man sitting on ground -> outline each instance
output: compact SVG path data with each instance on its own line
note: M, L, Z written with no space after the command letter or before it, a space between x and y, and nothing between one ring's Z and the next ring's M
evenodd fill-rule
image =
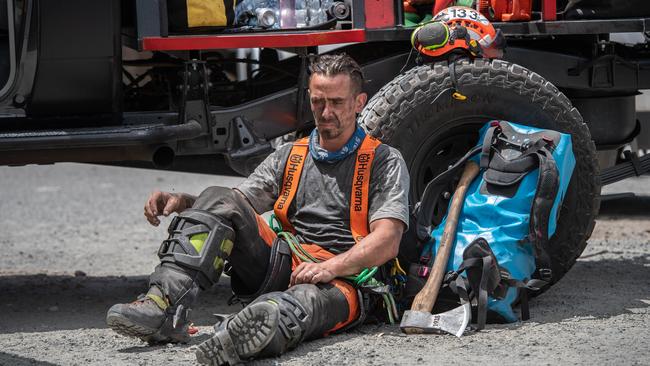
M367 135L356 122L356 116L364 107L368 95L362 92L363 76L359 65L346 55L323 55L314 60L310 66L309 95L316 128L310 136L280 148L272 154L236 189L210 187L197 196L155 192L145 206L145 216L154 226L159 224L158 216L178 212L169 227L170 238L164 241L159 253L162 262L151 276L149 292L133 303L114 305L107 313L107 324L118 333L152 342L186 342L189 323L187 315L201 289L207 289L217 282L227 260L234 294L252 303L240 312L225 319L218 325L216 335L200 345L197 354L198 362L216 365L236 363L244 359L282 354L302 341L313 339L358 324L370 309L360 305L361 294L355 286L341 277L356 275L366 268L381 266L396 256L402 234L408 225L408 171L399 152ZM273 209L284 231L296 236L283 234L281 238L296 238L291 247L268 227L259 214Z

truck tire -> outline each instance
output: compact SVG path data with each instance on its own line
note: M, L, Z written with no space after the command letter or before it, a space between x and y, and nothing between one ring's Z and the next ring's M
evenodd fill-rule
M557 282L571 267L584 249L593 230L600 203L600 179L595 147L589 131L580 114L563 93L539 75L518 65L499 60L490 61L481 59L472 61L465 59L455 62L456 89L468 98L463 101L452 97L453 88L448 61L418 66L398 76L373 96L360 116L360 123L374 136L401 151L411 174L411 202L417 202L427 182L444 170L472 147L477 141L479 128L487 121L496 119L556 130L571 134L574 152L577 163L561 209L556 233L550 238L548 250L553 273L552 282ZM446 210L448 200L437 206ZM435 216L441 220L445 212L437 212Z

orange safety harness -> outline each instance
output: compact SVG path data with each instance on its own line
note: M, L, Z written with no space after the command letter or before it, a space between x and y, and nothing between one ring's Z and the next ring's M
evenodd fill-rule
M378 139L367 135L357 151L350 203L350 228L355 243L359 242L369 233L368 216L368 205L370 174L376 148L382 143ZM299 184L304 163L308 153L309 138L305 137L295 142L289 155L285 168L283 180L279 196L274 206L274 213L282 225L284 231L296 232L288 219L289 206L295 197Z
M376 149L381 143L378 139L366 135L361 145L357 150L350 202L350 229L356 245L369 233L368 214L369 180ZM295 229L288 219L288 210L297 192L305 160L309 151L309 136L295 142L290 153L286 164L280 193L274 207L275 216L280 221L283 230L288 231L295 234ZM333 332L353 323L360 316L358 292L351 283L336 279L331 282L344 294L349 306L349 314L346 320L337 324L326 333ZM309 252L311 257L323 262L335 256L334 254L317 245L311 244L300 244L301 249ZM293 270L303 261L293 252L292 259L292 268Z

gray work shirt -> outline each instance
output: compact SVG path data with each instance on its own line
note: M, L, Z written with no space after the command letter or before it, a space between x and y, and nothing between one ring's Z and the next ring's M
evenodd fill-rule
M298 239L304 243L316 244L335 253L339 253L348 250L354 243L350 229L350 219L349 208L356 157L356 152L335 163L315 162L308 152L295 197L288 210L288 219L296 230ZM408 227L409 218L408 205L409 175L404 161L399 151L382 143L377 149L371 170L369 197L369 222L384 218L392 218L400 220ZM245 195L259 214L272 210L280 191L285 167L292 145L286 144L268 156L256 169L237 189Z

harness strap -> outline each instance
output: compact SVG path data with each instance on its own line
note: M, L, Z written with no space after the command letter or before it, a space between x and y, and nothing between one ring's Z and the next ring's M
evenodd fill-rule
M371 169L375 154L376 148L382 143L375 138L367 135L357 152L355 168L350 201L350 228L355 243L359 243L369 232L368 214L369 202L369 186Z
M372 165L377 147L382 143L373 137L366 135L356 153L355 166L350 201L350 230L355 244L359 243L369 232L368 214L369 202L369 187ZM288 220L288 210L296 194L305 160L309 151L309 137L295 141L290 154L285 169L282 185L278 199L274 206L274 213L282 225L282 229L295 234L295 229ZM365 314L363 301L366 301L360 290L356 288L350 283L336 279L330 282L336 286L345 296L349 306L349 314L348 319L336 325L326 333L343 330L364 320ZM305 259L301 258L292 248L292 270L305 260L323 261L332 258L334 254L314 244L298 244L301 250L306 252ZM391 295L383 294L385 301ZM370 274L365 280L373 281ZM393 300L392 307L397 313Z
M295 142L294 143L286 163L282 185L279 196L274 206L274 212L276 216L280 221L284 230L295 233L295 230L288 219L288 209L296 194L305 160L308 152L309 138L305 137Z
M355 244L369 234L368 214L369 200L369 188L371 169L376 149L381 143L377 138L366 135L356 154L355 166L350 203L350 228ZM296 233L288 218L288 210L296 194L299 184L303 167L309 148L309 138L305 137L295 142L289 155L286 165L282 185L279 196L274 206L274 213L281 223L284 230Z

